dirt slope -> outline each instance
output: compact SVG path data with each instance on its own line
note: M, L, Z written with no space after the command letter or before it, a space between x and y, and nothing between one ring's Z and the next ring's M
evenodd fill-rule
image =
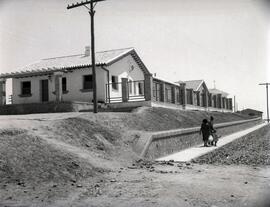
M9 116L0 116L0 205L2 201L29 204L46 202L45 203L49 204L57 199L68 197L72 191L77 192L81 189L86 189L93 196L97 196L102 193L100 191L104 186L108 172L116 172L119 170L126 169L138 156L132 151L131 146L134 139L146 131L156 131L187 127L198 126L203 118L207 118L211 115L215 116L216 123L230 121L241 120L247 118L236 114L215 113L173 110L160 108L141 108L131 113L70 113L44 114ZM72 194L75 200L76 195Z
M232 113L209 112L201 111L185 111L170 109L153 107L153 108L146 107L142 107L135 110L131 113L111 113L102 113L96 114L84 113L81 117L92 121L97 122L104 126L115 127L121 129L149 131L159 131L180 128L185 128L189 127L198 126L201 124L202 119L206 118L209 119L212 115L215 119L215 123L219 123L233 121L241 120L249 118L249 117L238 114Z

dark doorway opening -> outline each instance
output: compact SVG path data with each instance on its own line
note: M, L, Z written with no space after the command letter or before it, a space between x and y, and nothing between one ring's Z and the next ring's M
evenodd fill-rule
M48 85L48 81L47 79L45 80L41 80L41 101L44 102L48 102L49 100L49 92Z

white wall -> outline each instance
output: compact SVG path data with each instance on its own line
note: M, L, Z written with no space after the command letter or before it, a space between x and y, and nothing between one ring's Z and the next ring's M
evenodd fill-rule
M108 67L107 68L110 72L110 84L111 82L111 77L114 76L118 76L118 82L121 82L121 78L127 78L132 81L144 80L144 75L138 64L135 61L131 55L129 55L127 56ZM114 90L110 85L110 96L113 97L121 97L122 95L121 86L120 84L118 90ZM138 85L136 90L137 92L138 94ZM131 72L132 67L132 65L134 69ZM133 89L134 91L134 86Z
M55 89L55 76L52 75L50 79L48 75L43 75L45 76L40 76L23 78L13 79L12 84L13 92L12 90L13 97L13 104L32 103L37 103L41 102L40 81L45 79L49 79L49 101L55 101L56 97L54 93ZM91 68L86 68L84 69L78 69L68 73L64 73L63 76L67 78L67 89L68 93L62 95L63 101L78 101L87 102L92 101L93 93L92 91L88 92L83 92L79 89L83 89L83 76L86 75L92 74ZM98 100L105 101L105 84L107 81L107 75L105 71L99 67L96 68L97 82L97 96ZM28 97L20 97L21 91L21 81L31 81L31 92L32 96Z
M41 76L22 78L17 78L13 79L12 84L13 103L15 104L30 103L34 103L41 102L40 83L41 80L49 79L49 82L48 81L49 87L49 100L52 100L52 84L54 84L53 80L48 78L48 75ZM31 81L31 92L32 96L26 97L22 97L18 96L21 94L21 82L23 82L24 81Z
M67 94L63 94L62 99L64 101L77 101L88 102L92 102L93 97L93 93L92 91L88 92L82 92L81 90L83 87L83 76L92 74L92 69L90 68L86 68L82 69L74 70L74 71L70 73L64 73L63 77L66 77L67 81L67 89L68 93ZM105 71L99 67L96 67L97 97L98 101L105 101L105 85L107 82L107 75Z
M40 76L24 78L13 79L13 104L30 103L37 103L41 102L40 85L40 80L49 79L49 101L55 101L56 97L54 93L55 89L55 76L52 75L50 79L48 75L43 75L45 76ZM67 89L68 93L62 95L62 101L71 101L92 102L93 95L93 91L83 92L81 90L83 87L83 76L86 75L92 74L91 68L85 68L83 69L78 69L71 72L64 73L62 77L66 77L67 81ZM110 84L111 82L111 76L118 76L118 82L121 82L121 78L127 78L133 81L144 80L144 74L130 54L111 65L105 68L109 70L110 76ZM97 83L97 95L98 101L105 101L106 95L107 72L100 67L96 67ZM31 81L31 89L32 97L20 97L21 91L21 81ZM114 90L110 86L110 93L111 97L122 97L121 85L119 85L118 90ZM138 85L136 91L138 94ZM132 71L132 65L134 69ZM133 90L134 92L134 85Z

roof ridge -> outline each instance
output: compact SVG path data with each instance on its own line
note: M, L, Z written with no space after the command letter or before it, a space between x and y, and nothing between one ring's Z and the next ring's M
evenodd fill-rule
M25 68L26 68L35 64L40 63L41 60L36 60L38 61L34 61L24 66L20 67L17 68L22 68L17 70L19 71L23 71L24 69Z
M112 49L108 50L98 51L95 53L109 52L114 51L125 50L130 49L134 49L134 47L128 47L126 48Z
M76 55L71 55L59 56L46 58L40 59L43 60L48 60L62 58L73 57L78 56L82 56L85 54L74 54ZM134 49L134 47L129 47L125 48L121 48L117 49L106 50L94 52L96 53L100 53L107 52L116 51L128 49Z
M47 58L40 59L43 60L48 60L53 59L62 58L71 57L85 55L83 54L75 54L77 55L72 55L60 56Z
M196 80L188 80L183 82L185 82L198 81L205 81L202 79L198 79Z

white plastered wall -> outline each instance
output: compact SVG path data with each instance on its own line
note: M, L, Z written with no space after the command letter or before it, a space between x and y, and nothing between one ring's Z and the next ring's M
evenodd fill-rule
M90 68L86 68L82 69L78 69L73 71L74 72L64 73L62 77L66 77L67 81L67 89L68 93L62 95L62 100L65 101L71 101L88 102L92 102L93 96L93 91L82 92L81 89L83 89L83 76L86 75L91 75L92 73L92 69ZM105 71L100 67L96 67L97 97L98 101L105 101L105 85L107 82L107 72Z
M42 76L38 76L22 78L13 78L12 83L12 90L13 100L13 104L18 104L33 103L37 103L41 102L41 96L40 85L40 81L43 80L48 79L49 96L49 100L53 99L52 98L52 86L53 78L52 76L44 75ZM25 81L31 81L31 96L23 97L19 96L21 95L21 83Z
M144 73L131 55L129 55L125 57L116 62L108 67L106 68L109 70L110 74L110 82L111 84L112 76L117 76L118 78L118 82L121 82L121 78L126 78L130 81L135 81L144 80ZM119 85L118 90L114 90L110 85L110 97L120 97L122 96L121 85ZM134 96L134 86L132 86L133 88L132 92ZM137 87L136 91L138 94L138 85L135 86Z
M12 84L13 104L36 103L41 103L41 92L40 81L43 80L48 79L49 95L49 102L57 100L54 93L55 89L55 76L43 75L44 76L39 76L23 78L19 78L13 79ZM93 91L82 92L81 89L83 89L83 76L92 74L91 68L85 68L83 69L77 69L72 72L64 73L62 77L66 77L67 81L67 89L68 93L62 95L62 101L67 101L92 102L93 96ZM107 83L107 72L99 67L96 68L97 82L97 97L99 101L105 101L105 83ZM31 96L27 97L20 97L21 91L21 81L31 81Z

